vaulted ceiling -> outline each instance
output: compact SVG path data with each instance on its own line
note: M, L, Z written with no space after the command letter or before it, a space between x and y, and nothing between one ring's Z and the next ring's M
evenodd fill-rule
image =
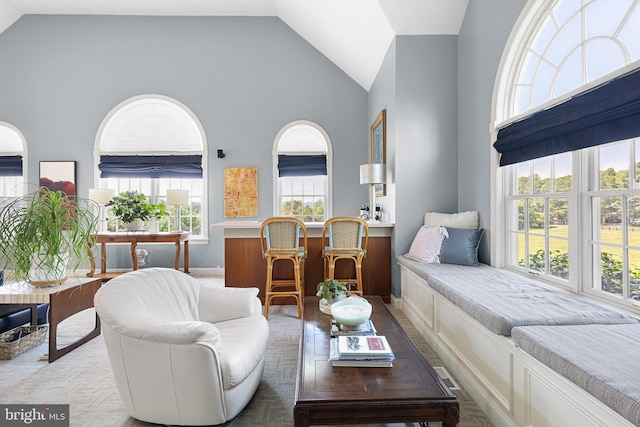
M458 34L469 0L0 0L0 33L25 14L122 15L205 16L277 16L367 90L371 87L390 44L396 35Z

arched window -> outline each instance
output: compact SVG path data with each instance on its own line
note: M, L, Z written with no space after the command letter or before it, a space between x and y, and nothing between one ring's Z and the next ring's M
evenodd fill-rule
M21 196L24 192L24 178L26 175L26 155L27 153L25 140L22 134L13 126L8 123L0 122L0 198Z
M205 178L206 150L207 145L203 128L193 112L176 100L158 95L143 95L126 100L114 108L104 119L97 134L95 160L98 171L98 188L113 188L117 194L126 191L137 191L144 194L151 203L166 203L167 189L188 190L190 204L180 207L180 229L191 232L191 238L206 238L207 227L203 226L206 222ZM159 221L160 231L169 231L175 229L174 209L169 205L170 217ZM108 223L108 230L114 231L120 226L112 217Z
M311 121L295 121L281 129L275 139L273 153L274 189L274 215L293 216L305 222L323 222L330 217L332 212L330 191L331 185L331 145L328 135L321 127Z
M601 100L630 78L637 79L640 67L640 4L635 1L606 1L545 0L528 2L505 50L496 82L493 113L497 148L502 154L501 164L511 164L496 169L497 188L494 224L500 224L495 245L506 248L497 263L509 268L535 274L550 282L628 307L640 297L640 141L640 130L629 127L621 140L617 137L620 126L593 122L590 115L571 122L558 120L586 112L598 95ZM556 129L530 128L519 136L518 144L509 145L509 140L500 137L535 123L547 126L553 119ZM515 146L526 142L537 141L522 151ZM617 107L611 106L599 112L609 116ZM556 128L566 132L559 137Z

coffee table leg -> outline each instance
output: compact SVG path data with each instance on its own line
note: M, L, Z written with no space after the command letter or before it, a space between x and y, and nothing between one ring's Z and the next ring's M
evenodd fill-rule
M50 298L49 319L49 353L48 358L49 362L53 362L62 356L99 335L101 330L100 319L96 313L95 325L94 329L77 341L61 349L57 349L57 327L59 323L70 316L93 306L93 299L95 294L100 287L101 281L98 279L57 293L51 294Z
M294 407L294 427L309 427L309 415L308 411L303 408L299 407Z

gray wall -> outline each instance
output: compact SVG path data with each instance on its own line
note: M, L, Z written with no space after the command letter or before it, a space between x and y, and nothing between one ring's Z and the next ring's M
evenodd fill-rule
M469 2L458 40L459 59L458 64L458 119L459 147L458 168L459 172L458 207L459 211L472 210L479 210L481 226L487 228L481 245L479 257L482 262L491 263L489 246L493 234L489 228L492 208L491 203L491 156L495 154L492 147L489 132L494 84L502 54L512 29L527 0L484 0Z
M395 262L395 255L406 253L416 232L423 222L424 211L454 212L457 207L457 36L398 36L395 40L370 92L369 105L369 119L371 123L382 107L387 109L387 160L392 170L392 180L388 187L389 196L380 200L383 208L394 211L393 257L392 261L393 281L392 291L395 296L400 297L399 268Z
M29 182L37 182L39 160L76 160L78 167L78 194L85 197L94 184L93 149L98 127L107 113L119 103L133 96L151 93L172 97L188 106L202 122L208 141L209 223L223 221L222 175L224 167L255 166L259 168L259 217L250 219L264 219L272 214L272 146L277 132L289 122L302 119L314 121L325 129L333 143L334 215L357 214L360 204L367 200L367 189L359 184L357 165L368 162L368 137L367 92L281 21L271 17L180 17L46 16L31 15L23 17L0 35L0 120L13 124L25 135L29 153ZM223 244L221 230L210 230L210 244L191 246L191 267L214 267L223 265ZM172 248L164 245L150 247L150 265L171 265ZM117 254L109 252L109 263L124 267L130 266L130 255L123 247ZM228 156L220 161L215 154L220 147Z

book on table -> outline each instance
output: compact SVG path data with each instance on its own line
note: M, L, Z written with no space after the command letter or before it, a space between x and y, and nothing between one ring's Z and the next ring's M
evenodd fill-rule
M338 353L339 359L363 359L386 358L391 357L393 353L389 344L385 336L380 336L358 335L350 336L341 336L337 337L338 341Z
M330 340L330 359L333 366L381 367L393 367L392 363L395 357L385 336L361 335L359 336L339 336Z
M377 332L374 326L372 321L370 319L357 326L350 326L344 325L338 322L334 319L331 319L331 336L334 337L342 335L376 335Z

